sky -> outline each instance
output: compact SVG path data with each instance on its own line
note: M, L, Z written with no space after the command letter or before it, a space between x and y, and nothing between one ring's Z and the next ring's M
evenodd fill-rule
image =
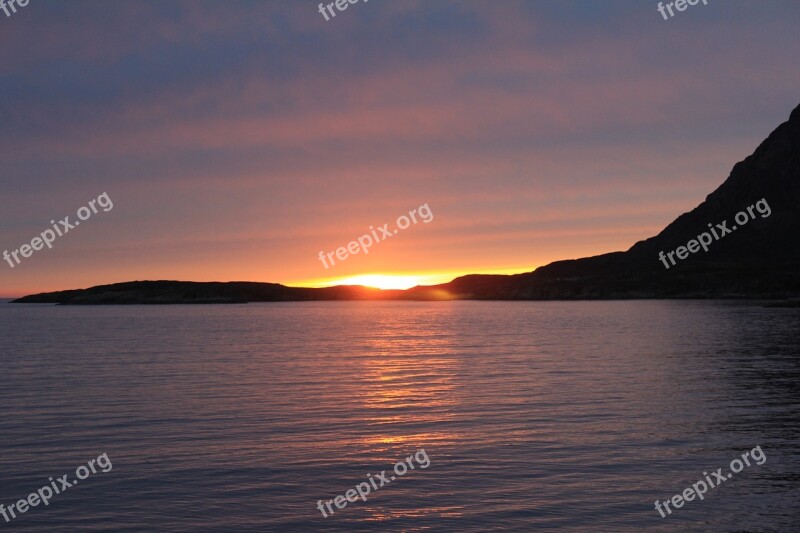
M17 251L67 216L74 225L78 210L105 193L114 207L96 212L46 247L0 262L0 297L136 280L259 281L311 286L342 282L363 275L398 275L415 282L441 282L463 273L526 272L553 261L628 249L700 203L800 102L800 4L794 0L708 0L664 20L651 0L359 1L326 21L312 1L33 0L10 15L0 14L0 251ZM347 258L319 259L355 240L425 204L432 215Z

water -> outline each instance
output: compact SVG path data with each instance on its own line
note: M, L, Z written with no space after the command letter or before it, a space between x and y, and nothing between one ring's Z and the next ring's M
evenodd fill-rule
M106 452L114 469L96 473L69 489L0 527L20 531L526 531L796 531L800 522L800 430L797 423L800 394L800 309L771 309L747 302L640 301L630 302L344 302L195 306L72 307L0 304L1 372L0 404L0 502L7 506L54 480ZM663 519L653 505L678 493L758 445L767 457ZM422 448L430 459L429 468L418 467L325 519L317 508L317 500L329 500L397 463Z

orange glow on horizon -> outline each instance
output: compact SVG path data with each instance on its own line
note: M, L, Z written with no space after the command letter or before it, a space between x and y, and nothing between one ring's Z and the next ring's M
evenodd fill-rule
M479 269L461 272L433 273L384 273L380 274L374 273L323 279L299 281L286 283L286 285L294 287L326 287L342 285L358 285L385 290L398 289L403 290L418 286L429 286L447 283L458 277L470 274L498 274L509 275L529 272L533 270L530 266L521 268L497 269Z
M339 279L332 283L326 284L327 286L338 285L358 285L385 290L398 289L402 290L411 288L418 285L429 284L437 284L424 276L406 275L365 274Z

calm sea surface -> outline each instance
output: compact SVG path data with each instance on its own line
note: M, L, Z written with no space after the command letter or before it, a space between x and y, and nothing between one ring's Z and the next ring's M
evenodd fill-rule
M8 523L0 515L0 529L43 532L108 531L200 532L211 531L800 531L800 309L770 309L744 302L643 301L635 302L355 302L189 306L73 307L0 304L0 502L7 507L50 482L106 452L114 469L97 473ZM761 446L767 461L747 468L663 519L653 505L680 492L755 446ZM317 500L330 500L395 464L422 448L431 460L428 469L415 469L325 519L317 508Z

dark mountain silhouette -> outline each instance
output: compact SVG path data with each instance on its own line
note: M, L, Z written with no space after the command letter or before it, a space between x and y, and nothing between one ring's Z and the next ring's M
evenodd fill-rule
M391 298L399 291L382 291L372 288L356 286L340 286L324 288L297 288L271 283L245 282L195 282L173 281L136 281L92 287L88 289L70 290L26 296L11 303L57 303L78 305L86 304L225 304L257 302L346 300L365 300Z
M442 285L412 288L406 291L381 291L362 287L294 288L276 284L240 282L222 283L199 283L168 281L142 281L28 296L14 301L20 303L108 304L157 303L233 303L279 301L405 299L475 299L479 300L673 298L787 298L800 296L800 219L797 206L800 199L800 109L798 105L787 121L779 126L749 157L735 165L728 179L693 210L680 216L655 237L637 243L627 251L574 260L558 261L526 274L512 275L467 275ZM669 253L724 221L732 231L708 245L708 251L699 250L667 269L659 258L659 252ZM756 208L746 224L738 225L734 216L763 200L771 212L765 218Z
M530 273L511 276L466 276L434 288L417 288L410 290L421 296L428 290L448 291L461 298L480 299L587 299L610 298L700 298L749 297L779 298L800 295L800 217L797 212L800 199L800 105L791 114L789 121L782 124L745 160L735 165L726 181L693 210L680 216L655 237L637 243L626 252L616 252L588 258L555 262ZM737 226L734 216L764 199L772 212L765 218L754 208L755 219L710 244L708 252L700 250L666 269L659 259L659 251L669 252L683 246L713 225L726 221L728 229Z

